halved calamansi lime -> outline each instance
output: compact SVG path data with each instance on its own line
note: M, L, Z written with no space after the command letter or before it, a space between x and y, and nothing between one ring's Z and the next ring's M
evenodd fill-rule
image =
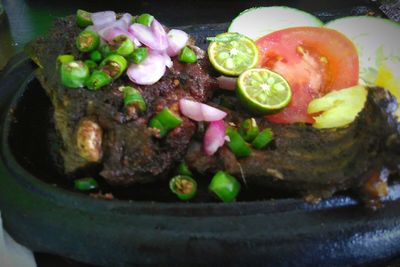
M246 71L241 74L238 79L238 85L236 91L241 103L252 111L259 114L266 114L278 112L289 104L292 94L290 86L282 76L265 68L254 68Z
M258 62L259 56L258 48L253 40L241 34L228 32L220 34L213 38L208 48L208 53L210 61L215 68L216 69L223 74L231 76L237 76L246 70L255 67Z

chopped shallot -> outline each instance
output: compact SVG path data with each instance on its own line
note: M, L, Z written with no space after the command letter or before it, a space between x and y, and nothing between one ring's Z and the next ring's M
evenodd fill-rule
M220 147L224 145L225 141L226 134L224 121L223 120L219 120L217 121L213 121L209 124L204 136L203 143L204 152L209 156L213 155L218 149Z
M181 99L179 103L181 113L186 116L193 120L198 121L213 121L222 120L227 114L227 113L211 106L198 102L190 100L185 99Z

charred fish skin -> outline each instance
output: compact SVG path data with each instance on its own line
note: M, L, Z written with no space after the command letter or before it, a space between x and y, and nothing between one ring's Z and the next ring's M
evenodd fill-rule
M249 184L259 185L285 191L294 192L313 200L330 197L333 193L344 190L361 188L373 171L387 165L389 157L398 164L398 160L388 155L393 154L387 146L388 139L398 142L399 136L397 119L394 114L396 107L396 99L388 92L380 88L370 88L368 98L364 108L355 121L346 127L341 128L320 130L308 125L281 125L268 123L265 119L261 118L256 121L261 128L271 127L275 137L274 145L264 150L254 150L249 157L237 159L225 146L213 157L204 156L200 143L193 142L189 148L185 158L190 167L203 174L210 173L222 169L237 177L241 177ZM228 119L237 125L250 115L224 109L229 112Z
M109 184L127 186L137 183L144 183L166 178L167 173L183 158L190 140L198 127L195 123L182 117L183 123L162 139L154 137L154 132L148 128L148 122L157 113L166 107L177 112L178 103L181 98L187 98L202 102L208 101L213 93L213 89L217 87L217 81L210 75L212 67L206 58L200 58L195 64L185 64L173 59L173 65L156 84L145 86L133 85L127 77L121 77L98 91L93 92L84 88L71 89L61 85L57 60L59 54L71 54L77 59L83 58L75 46L75 39L81 31L76 25L74 15L55 20L54 26L46 36L39 37L27 47L27 52L39 67L36 72L36 76L50 98L54 108L55 127L62 142L63 146L61 153L64 163L65 174L72 175L79 170L94 164L98 165L103 169L99 172ZM123 105L123 94L119 89L124 86L133 86L141 92L147 107L146 111L133 114ZM82 136L86 132L81 130L88 127L80 128L85 118L90 118L99 127L90 126L92 135ZM90 140L89 136L96 137ZM86 149L96 147L96 149Z

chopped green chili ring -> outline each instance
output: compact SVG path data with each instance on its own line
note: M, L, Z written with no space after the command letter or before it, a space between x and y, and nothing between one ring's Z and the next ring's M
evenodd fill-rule
M190 170L188 166L185 162L181 162L178 166L178 167L177 171L179 175L183 175L192 177L193 175L193 174Z
M148 54L148 48L140 47L133 51L133 53L128 56L128 59L135 64L139 64L144 60L147 58Z
M224 202L231 202L235 201L236 198L239 193L241 188L241 184L238 182L236 178L222 171L218 171L213 177L209 185L209 190L213 192L218 198Z
M135 48L135 45L130 38L126 35L119 35L112 39L110 46L112 52L122 56L127 56L133 52Z
M100 43L100 39L99 35L96 32L92 31L86 30L81 32L78 36L76 40L76 45L79 51L84 52L90 52L98 48L98 47Z
M155 18L151 15L147 13L143 13L145 14L141 14L138 18L137 16L136 22L142 24L146 26L150 26L152 22L154 19Z
M256 120L253 118L248 118L241 123L239 130L240 135L245 139L243 140L250 142L254 140L257 136L259 133L259 129Z
M251 150L249 146L238 132L234 129L230 127L228 127L226 131L226 133L231 141L228 142L228 146L233 153L238 157L246 157L250 155L252 151Z
M80 9L78 9L76 15L76 21L77 25L81 28L84 28L88 26L93 24L91 17L91 13L88 12Z
M92 71L97 68L97 63L90 59L88 59L83 62L89 67L90 71Z
M104 58L111 54L111 50L109 45L107 44L103 44L99 46L99 51L101 54L103 58Z
M70 62L75 60L74 56L69 54L62 54L57 57L58 62L63 63L65 63Z
M170 181L169 186L171 191L175 194L176 194L179 199L185 201L192 199L196 194L197 192L197 183L194 179L189 176L181 175L180 175L173 177Z
M64 86L72 88L76 88L83 87L85 82L88 78L90 74L90 72L89 68L84 62L80 61L71 61L69 62L65 62L61 64L60 73L61 77L61 81Z
M182 123L182 119L171 111L169 108L165 108L150 120L149 125L152 128L156 128L160 130L160 136L161 138L165 136L168 132L169 131L175 128L181 124Z
M133 104L138 107L141 111L145 111L146 109L146 104L139 90L129 86L127 86L123 88L124 101L124 105L127 106Z
M158 129L158 134L160 138L164 137L168 132L168 131L164 126L158 119L154 118L150 120L149 125L150 128Z
M181 52L178 57L178 60L182 62L189 63L195 63L197 60L197 56L193 50L186 46L181 51Z
M88 79L85 84L88 89L93 90L97 90L111 83L112 79L108 74L100 70L94 70Z
M253 140L252 145L253 147L257 149L261 149L265 147L266 145L272 141L273 137L273 133L271 129L267 128L266 128L258 134L256 138Z
M121 76L126 69L127 67L127 61L123 56L114 54L111 54L106 57L100 64L100 69L105 72L111 77L114 79L116 79Z
M92 190L98 188L98 184L96 180L90 177L85 178L79 179L74 181L74 185L75 189L83 191L87 191Z
M90 59L96 62L98 62L102 60L102 54L99 50L95 50L91 52L90 55Z

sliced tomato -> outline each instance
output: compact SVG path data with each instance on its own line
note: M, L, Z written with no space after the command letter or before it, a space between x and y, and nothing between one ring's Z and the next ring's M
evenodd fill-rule
M291 87L292 91L292 99L288 106L281 112L273 115L266 116L269 121L277 123L295 123L299 122L308 123L313 123L314 119L307 111L308 104L313 99L321 96L332 90L337 90L354 86L358 83L359 71L358 57L356 48L352 42L342 34L334 30L317 27L295 27L274 32L259 39L256 42L260 52L260 58L259 65L270 69L280 74L287 80Z

